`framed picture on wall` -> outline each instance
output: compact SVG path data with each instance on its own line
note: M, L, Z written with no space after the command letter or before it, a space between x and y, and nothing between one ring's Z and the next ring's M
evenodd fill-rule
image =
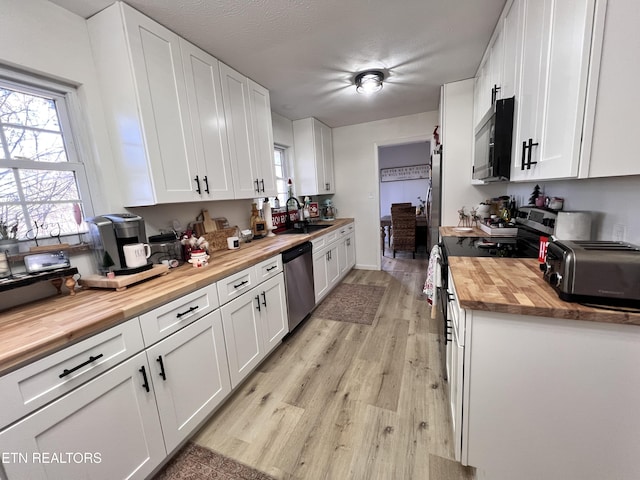
M429 164L424 164L422 165L404 166L400 167L384 168L380 169L380 181L383 182L398 181L418 179L429 179Z

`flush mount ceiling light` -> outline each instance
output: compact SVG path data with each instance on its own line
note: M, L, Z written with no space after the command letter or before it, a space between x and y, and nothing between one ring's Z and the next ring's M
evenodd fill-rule
M384 77L384 73L379 70L368 70L357 74L354 80L356 87L356 92L361 93L368 94L376 92L382 89Z

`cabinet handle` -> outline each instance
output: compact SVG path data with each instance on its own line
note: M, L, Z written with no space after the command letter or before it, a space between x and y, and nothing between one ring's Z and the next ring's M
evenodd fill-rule
M177 318L181 318L181 317L190 313L198 309L200 307L196 305L191 307L186 311L185 312L177 313L176 316Z
M260 193L259 183L258 179L256 179L254 180L255 186L255 191L258 193Z
M264 183L264 179L262 179L260 180L261 186L262 184L261 190L264 194L265 190Z
M140 373L141 371L143 378L143 382L142 387L145 388L146 392L149 392L150 390L148 380L146 373L145 367L143 365L139 370Z
M277 268L277 265L274 265L274 266L267 268L266 271L269 272L272 270Z
M200 184L199 176L197 174L196 176L194 179L194 180L196 183L196 190L199 195L201 195L202 194Z
M262 292L263 301L263 305L266 309L267 305L266 300L266 295L265 291Z
M164 367L162 357L160 354L156 360L158 362L159 362L161 370L159 374L162 377L163 381L166 381L166 376Z
M502 88L494 84L494 86L492 89L491 104L494 105L497 99L497 92Z
M347 246L350 246L351 244L351 240L349 237L346 242Z
M260 300L259 295L256 295L255 300L257 301L257 305L256 307L258 311L261 311L260 302Z
M521 168L522 172L525 168L525 159L527 147L527 145L526 141L523 141L522 144L521 166Z
M103 354L100 354L96 356L90 356L88 360L70 369L64 369L62 373L59 376L59 378L63 378L68 375L91 363L100 358L103 357Z
M330 183L326 183L325 186L325 190L328 191L330 190Z
M532 151L532 147L537 145L538 147L539 143L532 143L532 139L530 138L529 137L528 143L527 164L527 169L530 169L532 164L533 165L539 163L536 161L532 161L531 159Z
M239 288L248 283L248 281L244 280L246 281L243 281L238 284L234 284L233 286L235 289Z
M208 195L210 192L208 182L208 177L206 176L205 175L203 179L205 183L205 191Z

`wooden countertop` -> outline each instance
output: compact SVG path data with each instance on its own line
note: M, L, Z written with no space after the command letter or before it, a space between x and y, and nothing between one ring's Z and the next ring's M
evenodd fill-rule
M450 271L453 277L459 302L462 308L473 310L480 310L523 315L528 315L601 322L640 325L640 314L593 308L561 300L551 286L543 279L536 259L497 258L489 257L450 257L448 259Z
M478 227L469 227L472 229L469 231L463 231L459 229L470 228L467 227L441 226L439 228L439 232L441 236L458 237L489 237L490 235Z
M340 228L354 220L349 218L322 223L330 223L332 227L308 234L282 234L241 244L240 249L213 252L207 267L197 269L187 264L172 270L167 274L130 287L123 291L89 289L78 291L75 296L62 295L19 306L0 312L0 375L138 315L276 255L287 249Z

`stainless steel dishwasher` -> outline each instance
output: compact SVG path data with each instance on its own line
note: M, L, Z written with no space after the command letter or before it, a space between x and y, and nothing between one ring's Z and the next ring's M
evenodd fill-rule
M313 272L312 245L309 241L283 252L282 257L284 268L284 276L286 287L286 291L289 331L291 332L300 322L306 318L313 309L315 305L315 298Z

